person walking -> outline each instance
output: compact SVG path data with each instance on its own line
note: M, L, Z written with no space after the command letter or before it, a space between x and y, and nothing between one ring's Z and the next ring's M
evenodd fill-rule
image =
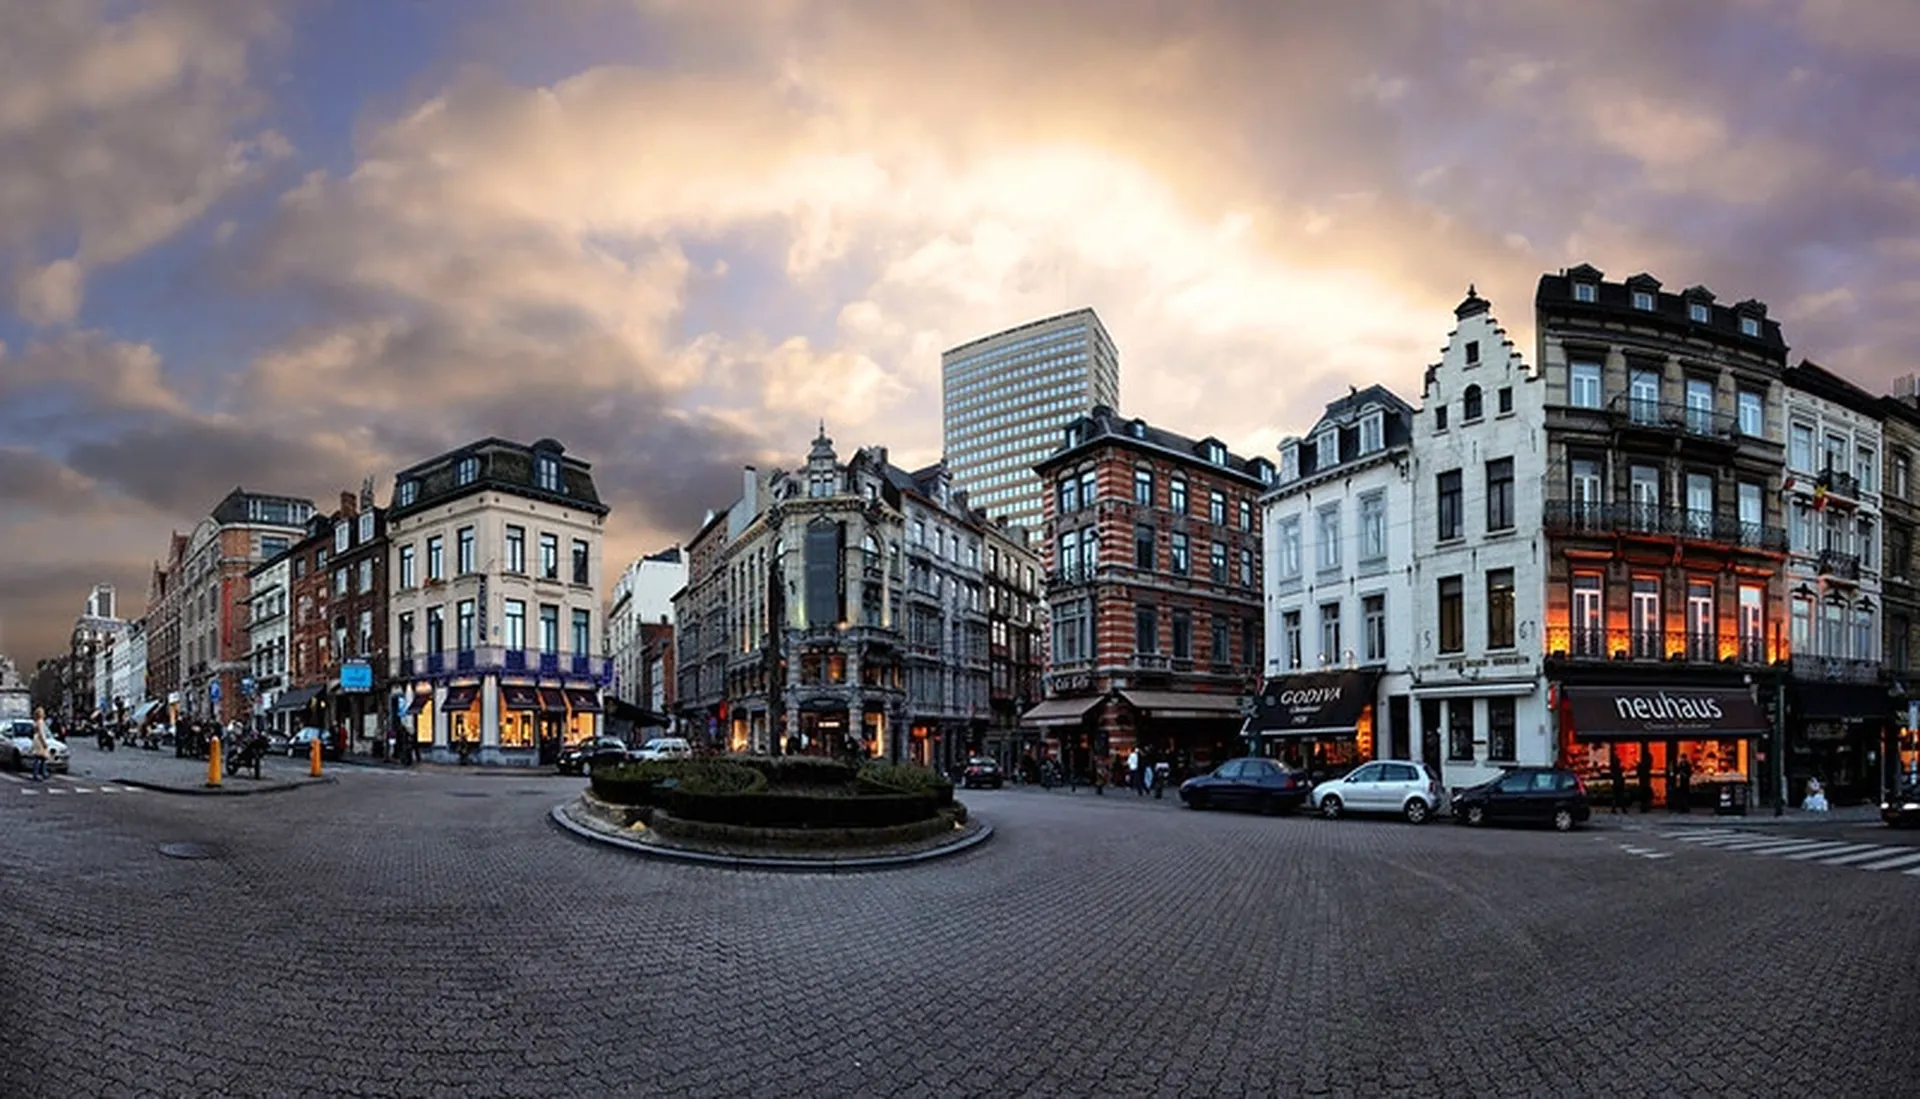
M1625 811L1627 804L1627 792L1623 767L1616 748L1610 749L1608 769L1609 778L1612 789L1612 814L1619 815Z
M48 762L52 755L51 748L48 737L48 725L44 709L35 708L34 729L30 748L32 781L45 781L48 777Z
M1644 742L1641 747L1638 761L1636 765L1636 777L1642 814L1650 812L1653 800L1653 793L1651 781L1651 770L1650 753Z
M1137 796L1144 796L1145 792L1142 769L1142 761L1139 749L1134 747L1127 758L1128 781L1130 786L1135 790Z
M1691 782L1692 766L1688 757L1682 756L1675 765L1675 791L1673 796L1677 801L1676 810L1682 814L1691 812Z

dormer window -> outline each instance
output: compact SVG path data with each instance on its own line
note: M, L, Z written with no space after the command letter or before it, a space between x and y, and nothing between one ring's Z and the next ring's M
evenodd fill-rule
M1065 446L1070 448L1079 445L1080 429L1079 425L1075 424L1065 428L1064 432Z
M1143 421L1135 420L1129 424L1131 437L1138 439L1145 439L1145 425Z
M370 511L361 513L358 520L358 539L363 544L371 541L374 537L375 515Z
M1743 316L1740 320L1740 330L1743 336L1757 338L1761 335L1760 322L1757 318L1750 316Z
M1338 429L1331 429L1316 437L1316 468L1323 471L1331 468L1339 463L1339 438Z
M1279 469L1279 476L1283 482L1295 480L1299 477L1299 449L1297 444L1289 444L1281 449L1281 461Z
M344 553L349 549L351 533L351 525L343 520L335 525L334 532L334 546L336 555Z
M469 456L460 459L456 466L455 480L457 486L464 486L474 483L478 478L480 462L476 456Z
M1468 386L1463 393L1463 422L1470 423L1481 419L1483 415L1483 401L1481 388L1477 386Z
M399 506L410 506L416 502L418 497L418 482L410 480L401 483L398 492L398 500Z
M1710 323L1711 317L1711 307L1705 303L1692 301L1689 305L1689 318L1693 323L1704 324Z
M1226 461L1226 452L1224 446L1216 442L1209 442L1206 448L1207 459L1215 465L1224 465Z
M1263 484L1270 485L1274 483L1275 477L1275 469L1269 464L1263 462L1258 465L1259 478Z
M1632 305L1636 310L1645 311L1653 311L1655 307L1655 298L1652 292L1637 290L1632 293Z
M1359 452L1364 455L1374 453L1384 449L1384 413L1375 412L1366 416L1360 423L1359 436Z
M536 459L536 487L544 491L557 493L561 491L559 462L554 457L542 455Z
M1577 282L1573 285L1573 297L1576 302L1585 303L1594 303L1597 299L1597 288L1593 283Z

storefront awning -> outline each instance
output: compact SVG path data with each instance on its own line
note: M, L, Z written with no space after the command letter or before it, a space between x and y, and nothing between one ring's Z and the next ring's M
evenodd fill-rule
M531 685L521 684L502 684L501 689L504 709L515 711L538 711L541 707L538 689Z
M142 703L134 709L129 719L130 722L136 725L143 724L162 704L156 700L150 700Z
M1021 719L1023 723L1039 726L1055 726L1076 724L1083 720L1089 711L1102 702L1102 696L1088 696L1043 701L1025 712Z
M1255 709L1244 731L1271 737L1302 738L1353 736L1365 708L1374 701L1380 673L1376 671L1345 670L1304 673L1269 679L1255 701Z
M320 693L322 688L318 686L292 688L281 693L272 708L276 711L288 711L302 709Z
M1796 683L1794 687L1795 705L1800 717L1807 720L1824 721L1876 721L1890 716L1896 703L1883 686L1874 684Z
M1567 715L1576 741L1623 741L1685 739L1700 740L1746 738L1766 734L1767 724L1763 711L1746 688L1690 688L1575 686L1563 688Z
M1120 690L1119 694L1127 704L1151 717L1161 719L1238 719L1242 716L1239 696L1232 695L1169 691Z
M565 715L567 711L566 703L563 693L559 688L538 688L538 693L541 711L550 714Z
M457 685L448 687L445 697L441 704L442 711L454 713L470 710L478 697L479 689L477 685Z
M566 688L564 694L569 710L574 713L600 713L602 710L597 691L578 688Z
M421 713L432 701L432 692L416 692L409 697L408 703L403 712L403 716L412 716Z
M627 702L614 696L608 696L603 700L612 719L629 723L639 727L667 727L672 723L668 716Z

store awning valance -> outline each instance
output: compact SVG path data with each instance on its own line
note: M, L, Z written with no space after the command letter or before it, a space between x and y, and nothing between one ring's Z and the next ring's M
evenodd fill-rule
M135 725L144 724L148 719L162 704L156 700L148 700L136 707L128 720Z
M432 700L432 692L416 692L409 697L408 702L402 713L403 716L412 716L421 713Z
M563 715L567 713L566 701L563 692L557 688L547 688L543 687L538 690L541 711L548 714Z
M442 710L448 712L458 712L470 710L478 698L479 690L478 685L457 685L448 687L445 697L441 704Z
M292 688L281 693L274 703L273 710L278 711L288 711L302 709L315 698L323 689L319 686L310 686Z
M1698 688L1619 686L1573 686L1564 688L1566 713L1577 741L1617 741L1744 738L1762 735L1768 730L1764 712L1746 688Z
M501 689L504 709L515 711L535 711L542 709L537 688L531 685L521 684L502 684Z
M1307 738L1354 736L1359 720L1368 705L1374 702L1380 673L1376 671L1341 670L1302 673L1269 679L1255 701L1254 713L1249 717L1244 731L1270 737Z
M574 713L599 713L603 711L596 690L567 687L563 693L569 710Z
M1239 719L1242 715L1240 698L1234 695L1187 692L1143 690L1120 690L1119 695L1127 704L1151 717L1161 719Z
M1024 713L1021 719L1023 723L1039 726L1053 726L1077 724L1084 719L1088 712L1102 701L1101 695L1071 698L1053 699L1041 702Z
M640 727L665 727L671 724L669 716L631 703L611 695L602 698L610 718Z
M1795 683L1794 690L1796 708L1801 718L1818 721L1872 721L1889 717L1893 712L1896 702L1883 686L1875 684Z

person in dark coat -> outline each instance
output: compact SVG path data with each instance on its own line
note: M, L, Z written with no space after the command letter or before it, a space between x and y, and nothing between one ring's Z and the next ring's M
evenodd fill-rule
M1675 787L1672 797L1678 812L1689 813L1691 809L1690 799L1692 766L1690 760L1683 756L1675 764L1674 773Z
M1617 749L1610 749L1608 769L1609 778L1612 789L1612 813L1617 815L1626 811L1628 804L1628 795L1623 767Z
M1636 778L1639 788L1638 794L1643 814L1651 811L1653 796L1651 781L1651 769L1650 754L1643 744L1636 767Z

